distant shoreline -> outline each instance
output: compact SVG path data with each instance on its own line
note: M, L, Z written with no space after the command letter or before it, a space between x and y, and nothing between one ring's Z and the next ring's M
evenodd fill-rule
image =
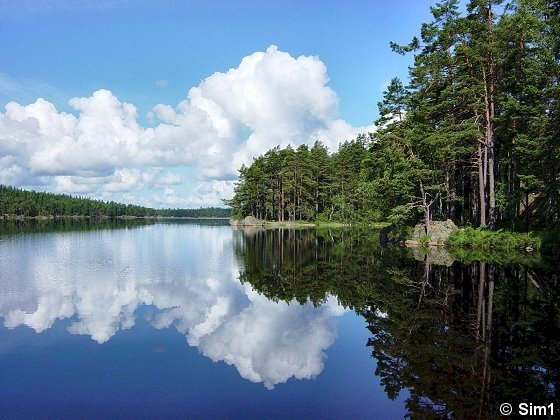
M37 220L41 221L56 220L66 220L70 219L75 220L112 220L116 219L123 220L221 220L228 221L230 217L224 217L202 216L198 217L190 216L132 216L128 215L120 216L115 216L99 215L93 216L71 215L59 215L55 216L51 215L35 216L30 216L11 214L0 214L0 220L7 221L16 221Z

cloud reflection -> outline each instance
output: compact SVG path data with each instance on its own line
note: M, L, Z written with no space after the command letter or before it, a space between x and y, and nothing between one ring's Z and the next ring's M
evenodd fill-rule
M235 366L242 377L255 382L261 382L269 389L294 377L298 379L315 378L323 369L326 349L332 344L336 336L335 317L344 312L332 298L321 308L295 303L273 302L238 281L239 270L232 256L232 236L242 233L230 231L229 227L205 229L195 225L157 225L140 229L130 230L63 233L40 236L16 236L0 242L0 316L4 318L4 325L9 328L25 325L40 333L49 328L59 319L72 319L68 333L88 335L98 343L105 343L119 331L134 327L136 309L142 305L152 305L159 309L150 322L156 328L175 328L185 336L188 344L197 347L202 354L216 362L221 361ZM27 261L24 267L19 261Z

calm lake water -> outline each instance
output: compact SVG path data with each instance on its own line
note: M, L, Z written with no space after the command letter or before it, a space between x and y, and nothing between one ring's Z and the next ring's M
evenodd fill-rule
M321 418L498 417L501 403L554 404L555 416L560 412L560 290L558 266L536 256L452 256L444 252L423 253L379 246L376 232L345 230L235 230L225 223L68 223L56 225L4 224L0 236L0 418L188 418Z

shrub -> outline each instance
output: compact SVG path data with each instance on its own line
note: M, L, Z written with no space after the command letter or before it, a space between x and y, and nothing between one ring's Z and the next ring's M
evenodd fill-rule
M460 230L452 234L448 240L448 244L453 247L466 247L474 249L499 249L506 250L525 249L530 248L538 251L541 247L541 236L536 233L521 233L501 230L495 231L479 228L476 229L469 227Z
M421 237L420 235L419 241L422 246L428 246L430 241L430 236L428 235L422 235Z

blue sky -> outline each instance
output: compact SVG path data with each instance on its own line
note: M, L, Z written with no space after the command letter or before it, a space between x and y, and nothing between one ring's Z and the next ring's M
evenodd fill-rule
M223 1L29 0L0 2L0 182L38 190L56 191L161 207L194 207L217 204L231 194L236 168L274 145L311 143L319 138L334 151L338 143L370 129L385 85L395 75L405 78L412 58L397 56L388 46L390 40L405 43L418 33L422 22L429 21L430 0L389 1Z

